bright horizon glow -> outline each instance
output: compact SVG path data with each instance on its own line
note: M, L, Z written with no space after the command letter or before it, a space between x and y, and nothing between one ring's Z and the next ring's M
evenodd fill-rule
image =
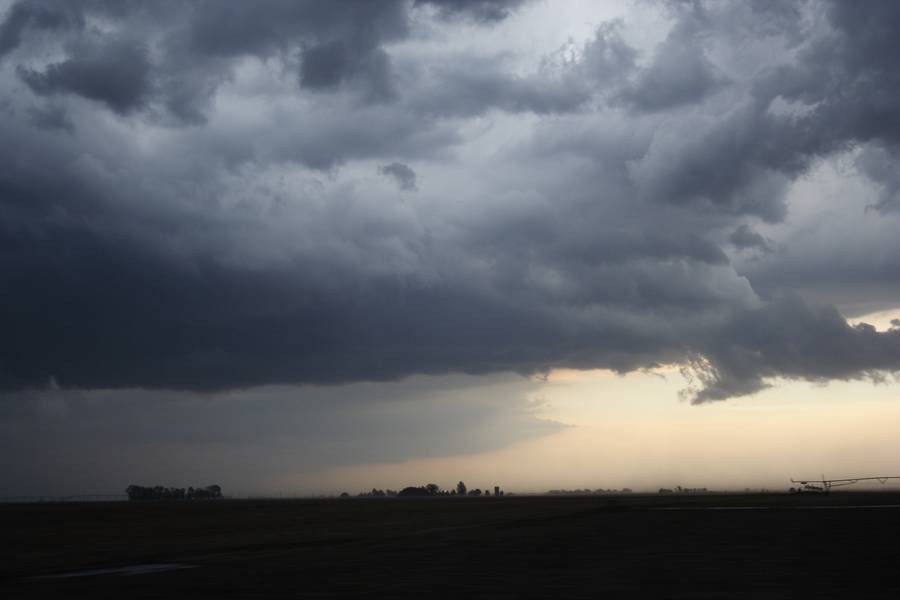
M781 380L756 395L696 406L678 399L678 392L686 383L675 366L620 375L607 370L582 371L566 369L552 371L531 398L540 417L570 425L563 431L486 453L329 469L297 479L286 478L275 486L289 493L351 493L435 482L446 488L461 479L471 488L499 485L512 492L538 493L553 489L622 489L654 493L659 487L701 487L724 491L751 489L788 490L791 478L875 476L900 474L900 404L900 382L893 378L876 384L870 381L834 381L827 384ZM900 311L883 311L855 319L883 329ZM856 485L849 489L886 489L897 483L882 484Z

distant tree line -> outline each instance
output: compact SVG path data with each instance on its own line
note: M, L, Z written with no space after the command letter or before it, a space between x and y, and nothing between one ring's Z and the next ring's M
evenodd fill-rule
M222 498L222 491L220 485L212 485L201 488L190 487L186 489L182 488L173 488L158 486L147 487L131 484L126 489L129 500L196 500L217 499Z
M658 491L659 494L705 494L710 492L706 487L700 488L684 488L681 486L676 486L675 490L668 488L660 488Z
M423 486L409 486L404 488L399 491L391 490L382 490L374 488L370 491L357 494L357 497L422 497L445 496L492 496L490 490L483 491L477 488L470 490L461 480L457 485L455 489L447 490L442 490L437 484L429 483ZM504 492L497 485L494 489L494 496L503 496ZM346 492L342 492L339 497L345 498L351 496Z

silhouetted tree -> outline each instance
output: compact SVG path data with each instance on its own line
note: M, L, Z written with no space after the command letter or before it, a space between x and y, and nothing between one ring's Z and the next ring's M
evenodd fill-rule
M467 488L463 481L459 481L459 482L456 487L456 491L458 495L465 496L467 493Z

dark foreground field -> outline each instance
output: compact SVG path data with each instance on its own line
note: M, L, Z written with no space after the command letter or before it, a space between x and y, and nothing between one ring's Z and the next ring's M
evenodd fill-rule
M654 497L545 497L244 501L0 505L3 547L0 568L4 597L117 598L320 598L343 597L567 598L630 597L687 598L819 598L900 597L900 507L900 493L836 493L829 496L801 495ZM167 571L58 577L84 570L163 564L191 567Z

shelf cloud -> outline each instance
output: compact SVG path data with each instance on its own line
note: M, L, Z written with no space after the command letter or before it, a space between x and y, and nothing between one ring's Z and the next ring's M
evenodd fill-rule
M692 376L687 398L703 402L753 394L780 377L814 380L876 378L900 370L900 330L848 324L838 305L803 285L877 287L897 281L900 248L888 234L897 227L900 143L899 4L895 2L661 3L663 24L651 43L631 36L627 19L594 24L592 34L536 57L490 33L528 28L538 3L515 1L276 1L108 2L10 2L0 20L0 360L0 386L10 394L51 385L86 390L125 388L208 391L287 384L344 384L456 373L546 373L555 368L607 368L622 372L675 363ZM854 212L857 220L822 226L814 209L796 212L796 190L813 172L839 160L863 194L834 191L814 201ZM458 43L468 31L479 41Z

